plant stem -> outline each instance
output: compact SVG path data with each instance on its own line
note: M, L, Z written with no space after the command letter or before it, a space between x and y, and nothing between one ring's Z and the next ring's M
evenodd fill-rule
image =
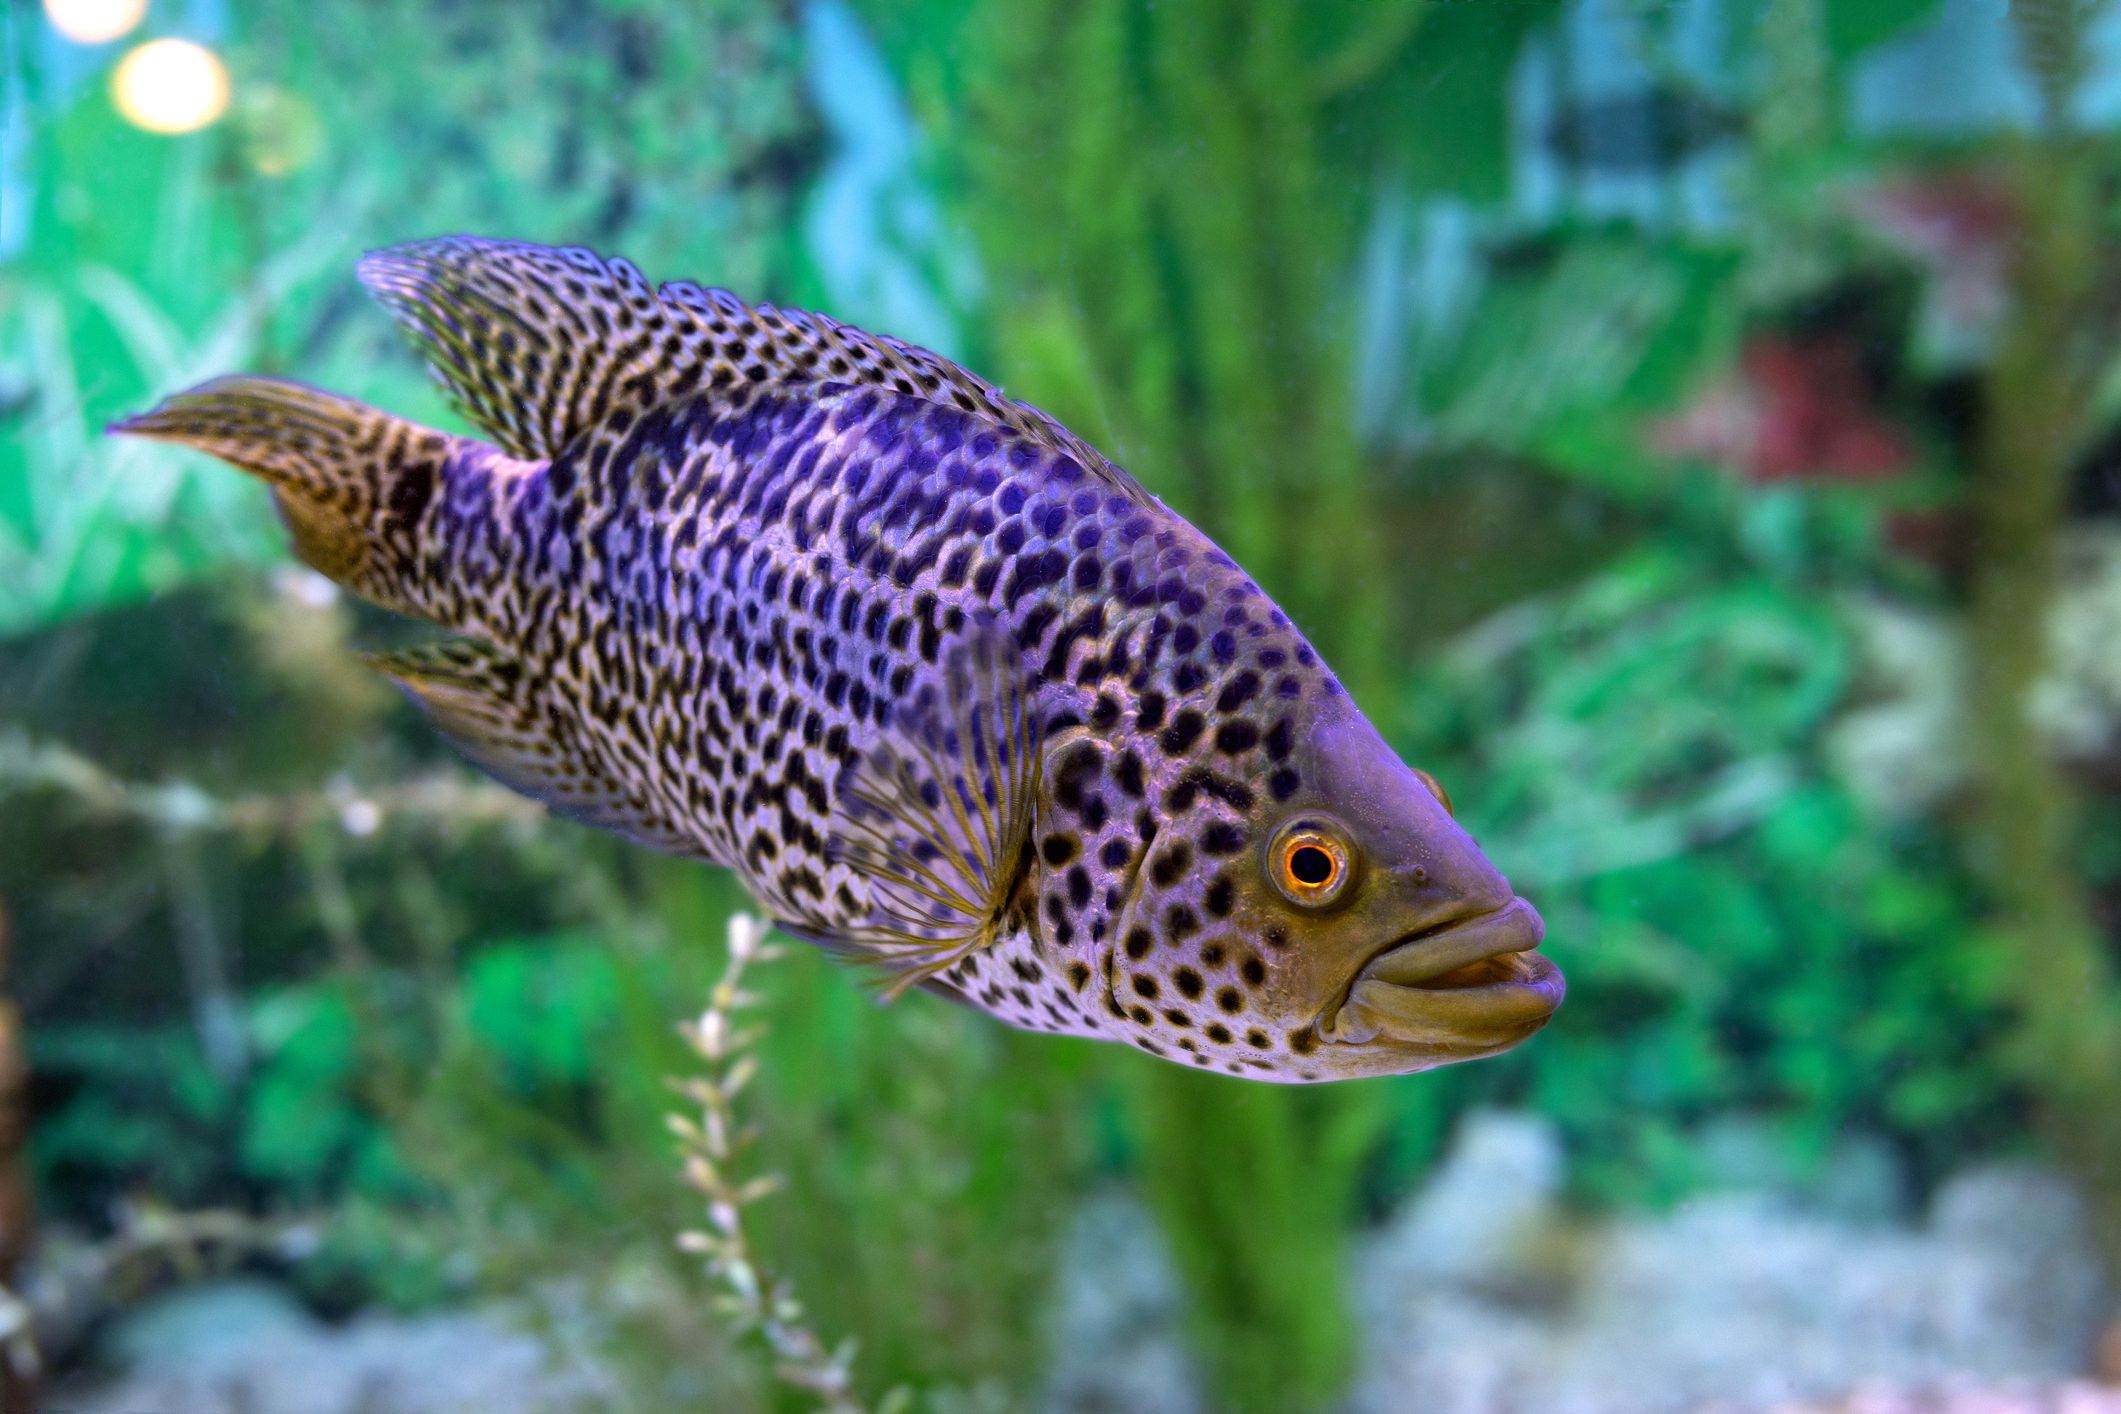
M743 1218L744 1208L778 1188L777 1174L741 1178L734 1166L754 1136L738 1119L735 1100L758 1066L752 1050L761 1028L739 1024L738 1015L757 1000L742 987L747 966L777 955L767 941L768 926L761 918L739 913L729 920L727 964L701 1016L681 1029L687 1043L704 1064L703 1075L673 1083L694 1108L694 1114L668 1117L683 1151L685 1181L707 1201L708 1226L679 1235L680 1247L704 1257L709 1271L723 1287L722 1310L739 1332L757 1332L771 1349L774 1378L817 1399L821 1414L867 1414L851 1388L852 1343L827 1348L788 1285L760 1270ZM899 1407L895 1395L884 1407Z
M1343 1293L1353 1190L1367 1146L1333 1142L1331 1133L1375 1091L1353 1098L1239 1081L1160 1064L1133 1076L1133 1108L1141 1128L1143 1187L1189 1293L1191 1339L1210 1376L1217 1407L1235 1414L1284 1414L1328 1408L1345 1385L1356 1354L1355 1324Z
M1972 723L1981 790L1971 831L1975 862L1990 890L1996 939L2007 958L2007 997L2017 1016L2011 1056L2037 1099L2047 1139L2090 1194L2111 1253L2121 1259L2121 993L2071 856L2077 803L2029 711L2034 688L2044 673L2068 474L2083 423L2085 391L2069 356L2085 337L2082 321L2095 269L2095 190L2090 165L2065 135L2034 139L2014 164L2024 225L2013 307L1986 382L1986 425L1973 495L1977 540L1969 625Z

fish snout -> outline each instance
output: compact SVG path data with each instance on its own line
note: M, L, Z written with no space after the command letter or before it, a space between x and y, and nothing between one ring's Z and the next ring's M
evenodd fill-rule
M1342 1001L1319 1020L1319 1033L1324 1040L1347 1046L1381 1045L1436 1053L1433 1063L1493 1053L1517 1044L1545 1024L1562 1002L1566 986L1558 967L1534 951L1544 937L1544 924L1531 903L1513 896L1499 906L1397 938L1361 966Z

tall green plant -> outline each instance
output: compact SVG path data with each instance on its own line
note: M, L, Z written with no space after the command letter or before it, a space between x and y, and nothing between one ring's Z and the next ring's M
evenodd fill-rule
M2013 156L2014 195L2026 225L2011 272L2015 307L2004 324L1987 383L1987 427L1978 451L1972 499L1979 544L1968 623L1972 720L1983 794L1971 830L1975 864L1989 886L1992 922L2017 1020L2012 1057L2042 1105L2045 1135L2097 1199L2110 1252L2121 1257L2121 1037L2121 980L2086 896L2074 846L2082 805L2033 718L2033 696L2047 668L2048 637L2025 627L2050 622L2058 584L2059 543L2072 463L2091 429L2088 410L2096 365L2118 333L2097 275L2114 226L2101 189L2112 181L2111 161L2074 132L2073 104L2087 63L2086 34L2103 5L2096 0L2052 0L2017 7L2014 18L2042 91L2042 122Z
M1377 181L1440 185L1467 178L1441 134L1447 124L1493 162L1470 180L1499 187L1506 68L1538 5L1474 22L1422 0L1349 4L1040 0L964 16L953 6L872 8L909 75L963 216L977 236L987 290L982 364L1092 438L1228 547L1319 641L1358 696L1385 687L1395 628L1371 465L1356 434L1350 281ZM1223 1405L1242 1410L1318 1408L1338 1389L1352 1352L1339 1262L1365 1146L1344 1139L1371 1130L1382 1092L1375 1087L1322 1095L1230 1085L1160 1067L1127 1077L1143 1173L1191 1292L1196 1334ZM1422 78L1455 72L1471 52L1475 74L1449 81L1433 106L1422 103Z

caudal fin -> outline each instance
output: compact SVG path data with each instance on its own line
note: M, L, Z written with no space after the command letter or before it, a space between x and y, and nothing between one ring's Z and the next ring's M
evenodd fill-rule
M153 409L110 425L111 433L179 443L207 452L269 483L300 558L326 576L371 600L401 612L424 613L415 579L422 522L452 456L473 443L400 419L365 404L290 381L260 376L221 377L167 399Z

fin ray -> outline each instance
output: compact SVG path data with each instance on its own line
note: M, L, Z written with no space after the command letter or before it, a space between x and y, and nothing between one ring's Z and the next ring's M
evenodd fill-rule
M869 924L843 934L843 947L883 973L889 996L930 978L1024 924L1025 876L1036 867L1031 844L1041 770L1039 731L1024 691L1021 669L998 628L971 631L946 651L937 674L914 688L889 729L842 774L836 788L827 852L865 878L874 910Z

